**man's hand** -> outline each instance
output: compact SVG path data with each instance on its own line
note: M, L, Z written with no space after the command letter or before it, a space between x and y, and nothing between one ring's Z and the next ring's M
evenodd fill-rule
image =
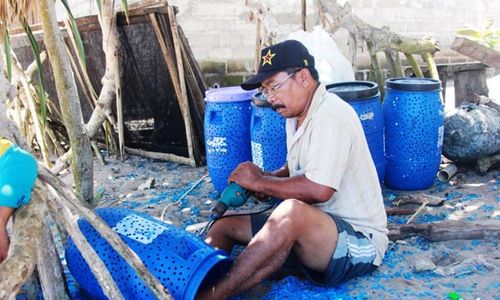
M228 181L231 182L235 182L244 188L250 191L257 192L254 188L256 181L260 179L263 175L263 171L257 166L251 162L247 161L240 164L238 166L230 175Z

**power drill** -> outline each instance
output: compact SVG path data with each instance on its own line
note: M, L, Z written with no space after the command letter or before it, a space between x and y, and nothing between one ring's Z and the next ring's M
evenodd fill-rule
M250 193L235 182L231 182L223 191L220 199L216 203L216 204L212 209L212 213L210 218L213 220L220 218L225 212L229 207L237 207L241 206L249 199Z

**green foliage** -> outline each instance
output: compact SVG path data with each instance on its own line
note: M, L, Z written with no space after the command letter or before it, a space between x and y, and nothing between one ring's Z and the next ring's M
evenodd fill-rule
M42 65L40 55L40 49L38 44L35 38L29 25L25 21L22 25L25 32L29 40L35 59L37 66L38 75L40 84L38 90L40 102L40 110L41 118L43 126L45 126L47 118L46 113L46 92L43 73L42 72Z
M98 8L99 16L102 16L102 1L100 0L96 0L96 3Z
M6 59L7 73L9 82L11 82L12 78L12 61L10 53L11 50L10 41L9 35L7 27L5 27L5 31L3 35L3 41L4 51Z
M486 46L493 48L498 44L500 44L500 30L496 30L492 29L494 21L493 18L488 18L485 24L480 28L470 27L468 26L462 29L457 30L457 33L460 35L468 38Z
M65 7L69 17L69 21L71 30L74 37L78 52L79 57L83 67L86 68L86 59L85 52L82 39L75 19L72 13L68 4L67 0L61 0L64 6Z
M127 22L128 23L129 23L128 8L128 2L129 1L125 0L120 1L122 2L122 4L125 14Z

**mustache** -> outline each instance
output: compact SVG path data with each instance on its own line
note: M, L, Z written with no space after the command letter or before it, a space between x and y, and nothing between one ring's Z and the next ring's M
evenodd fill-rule
M272 105L271 108L275 111L276 111L281 108L285 108L285 106L283 105L278 104L276 105Z

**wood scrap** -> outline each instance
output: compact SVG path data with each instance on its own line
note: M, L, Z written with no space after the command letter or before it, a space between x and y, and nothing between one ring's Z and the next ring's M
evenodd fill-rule
M404 239L416 236L421 236L430 241L437 241L458 240L462 239L471 240L479 239L498 240L500 239L500 220L489 219L491 220L474 221L470 222L458 221L449 221L420 224L405 224L389 230L389 240L394 241Z
M416 211L416 209L408 208L390 207L385 207L386 214L389 216L400 215L411 215L415 213Z
M428 206L439 206L443 204L445 200L444 198L428 195L423 193L419 193L417 194L413 194L403 195L396 198L392 201L393 206L398 206L412 204L422 205L426 201Z

